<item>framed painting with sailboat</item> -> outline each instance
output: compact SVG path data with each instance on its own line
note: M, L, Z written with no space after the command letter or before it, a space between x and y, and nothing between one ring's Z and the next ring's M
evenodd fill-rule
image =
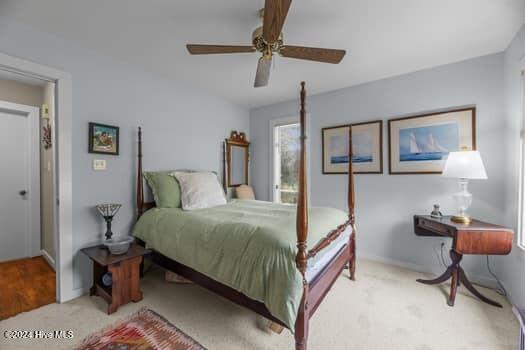
M352 127L352 139L353 155L352 160L354 174L381 174L383 171L382 135L383 123L380 119L376 121L365 122L324 128L322 130L322 146L323 168L323 174L347 174L348 168L349 127Z
M389 174L440 174L449 152L463 150L476 150L475 120L476 112L476 107L465 107L392 119L388 120L389 142Z

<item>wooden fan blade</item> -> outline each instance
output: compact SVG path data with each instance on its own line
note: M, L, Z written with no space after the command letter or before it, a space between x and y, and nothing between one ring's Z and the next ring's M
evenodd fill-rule
M209 54L220 54L243 53L248 53L257 51L253 46L244 46L222 45L213 45L191 44L187 44L186 46L189 53L194 55Z
M269 81L270 72L272 59L271 58L267 58L261 57L258 62L255 80L254 85L255 88L260 87L267 86Z
M263 21L263 37L266 42L271 44L277 41L282 31L287 14L289 10L291 4L291 0L265 0L264 16Z
M300 59L328 63L336 64L340 62L345 55L346 51L345 50L331 49L319 48L296 46L292 46L286 45L281 48L279 53L284 57Z

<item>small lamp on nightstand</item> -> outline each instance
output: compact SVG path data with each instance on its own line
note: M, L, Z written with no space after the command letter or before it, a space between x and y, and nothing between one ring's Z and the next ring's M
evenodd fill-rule
M106 221L107 229L106 233L105 234L106 240L108 240L112 238L113 232L111 231L111 227L112 221L114 217L115 216L122 205L120 204L100 204L95 206L97 210L104 219Z
M458 214L451 217L451 221L468 224L473 220L467 215L466 211L470 206L472 202L472 194L468 192L468 183L469 179L487 179L487 175L479 151L459 151L457 152L450 152L446 161L443 171L442 176L450 178L457 178L460 190L458 193L454 194L454 199L458 209Z

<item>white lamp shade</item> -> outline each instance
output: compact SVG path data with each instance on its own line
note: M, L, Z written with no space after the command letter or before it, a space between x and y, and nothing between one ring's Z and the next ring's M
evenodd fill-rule
M487 179L487 175L479 151L459 151L457 152L450 152L446 161L443 171L442 176L452 178L475 179Z

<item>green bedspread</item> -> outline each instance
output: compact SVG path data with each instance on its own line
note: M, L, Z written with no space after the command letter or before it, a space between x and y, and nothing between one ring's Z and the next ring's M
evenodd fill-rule
M134 235L146 242L148 246L168 257L239 291L251 298L263 302L271 313L277 318L281 320L293 331L298 308L302 294L302 277L295 265L296 249L296 207L260 201L233 200L226 205L192 211L184 211L178 208L157 208L147 211L135 225ZM331 231L346 221L349 216L344 212L334 208L309 208L309 224L308 247L312 247Z

